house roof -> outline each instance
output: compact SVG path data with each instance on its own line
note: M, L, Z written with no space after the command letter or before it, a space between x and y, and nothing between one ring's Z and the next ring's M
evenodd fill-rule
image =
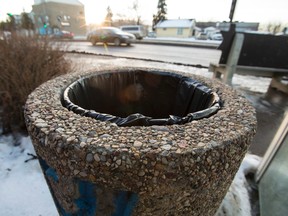
M185 28L190 28L195 22L195 20L193 19L171 19L169 20L165 20L161 22L160 22L154 27L159 28L180 28L178 27Z
M34 4L38 4L50 2L59 3L65 4L76 5L83 6L83 5L80 1L76 0L34 0Z

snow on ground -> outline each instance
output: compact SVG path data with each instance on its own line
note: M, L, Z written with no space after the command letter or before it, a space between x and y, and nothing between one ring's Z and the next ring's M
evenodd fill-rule
M0 136L0 216L57 216L58 214L55 207L47 185L41 171L38 160L32 160L25 162L31 158L28 154L35 154L31 141L29 137L21 137L19 141L19 145L15 147L15 141L11 135L7 136Z
M174 70L206 77L211 79L213 76L212 72L209 72L207 68L199 68L182 65L175 64L171 63L165 63L153 61L138 60L134 59L124 58L107 57L95 55L68 54L66 56L73 62L75 70L89 70L97 68L98 69L108 68L112 66L123 67L131 67L131 65L138 67L146 67L153 68L161 70ZM241 90L245 89L246 91L262 93L266 93L272 78L251 76L247 75L243 76L243 75L234 74L233 79L233 88Z
M167 41L180 42L178 41L185 42L192 42L196 44L198 43L201 44L211 44L220 45L222 41L216 40L199 40L194 37L184 38L167 37L158 37L152 38L146 37L142 40L147 41Z
M54 216L58 215L57 211L55 207L50 193L39 165L38 160L28 160L32 158L29 154L35 154L31 141L29 137L20 137L19 144L15 147L15 141L11 135L9 136L0 136L0 215L11 216ZM251 209L249 199L249 185L244 175L250 172L254 172L258 166L261 158L255 155L247 154L243 161L237 174L223 202L216 215L219 216L250 216Z
M244 158L240 167L221 205L216 214L216 216L249 216L253 214L251 214L252 208L250 203L250 199L249 192L251 191L251 187L245 177L249 173L256 173L258 167L260 163L262 158L256 155L246 154L245 158Z

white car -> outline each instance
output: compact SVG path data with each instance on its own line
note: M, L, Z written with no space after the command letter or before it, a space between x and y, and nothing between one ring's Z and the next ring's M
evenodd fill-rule
M135 35L136 39L140 39L138 40L144 39L142 38L146 36L144 27L141 25L131 25L129 26L120 26L120 28L122 31L130 33Z
M210 39L213 40L223 40L223 37L221 33L219 32L217 33L215 33L210 36Z

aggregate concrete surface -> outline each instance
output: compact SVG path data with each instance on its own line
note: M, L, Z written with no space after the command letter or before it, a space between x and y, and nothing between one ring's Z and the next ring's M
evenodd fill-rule
M106 185L104 191L110 188L108 192L111 196L119 190L129 191L137 194L138 198L137 204L133 211L133 215L212 215L216 212L228 189L244 157L256 131L256 121L255 110L244 97L230 87L217 81L190 73L166 69L165 64L161 64L160 71L174 73L197 80L218 94L222 102L221 110L214 115L184 124L146 127L135 126L127 127L118 127L110 122L103 122L81 116L64 109L61 103L60 93L67 85L83 76L98 73L136 72L143 69L148 72L155 71L146 64L145 68L140 69L135 61L128 61L129 65L123 69L124 65L115 64L114 59L108 59L110 70L96 63L98 69L94 68L86 71L82 69L77 72L58 77L43 84L30 94L25 105L25 117L28 131L30 135L41 164L50 171L54 170L52 176L46 176L61 208L70 213L76 213L82 209L74 200L85 198L85 194L79 198L78 194L82 195L81 190L82 181L89 182L93 185ZM101 209L111 209L110 203L114 199L100 196L99 200L105 201Z

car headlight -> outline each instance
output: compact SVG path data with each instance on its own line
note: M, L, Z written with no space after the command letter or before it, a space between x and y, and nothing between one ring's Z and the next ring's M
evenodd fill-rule
M130 36L124 35L122 35L123 38L128 39L129 37Z

